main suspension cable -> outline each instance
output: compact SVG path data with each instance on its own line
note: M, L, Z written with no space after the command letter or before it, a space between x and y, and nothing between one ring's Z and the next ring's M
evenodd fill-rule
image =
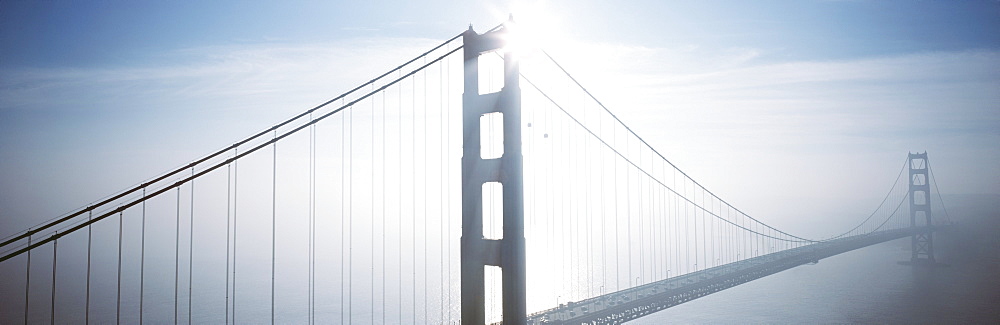
M714 213L709 211L703 206L693 201L689 198L681 194L658 179L652 176L649 172L642 168L635 162L627 157L620 151L595 134L592 130L583 125L580 121L570 114L550 96L543 91L529 79L523 75L521 76L524 80L547 99L561 111L576 123L585 129L589 133L600 141L606 147L620 157L630 165L636 168L638 172L643 174L655 181L661 186L669 190L695 207L718 218L720 217ZM775 239L793 241L785 239L777 238L749 228L738 226L743 229L762 236ZM817 241L786 234L787 235L798 239L802 242L817 242ZM693 186L698 184L691 180ZM749 218L759 222L751 217L747 216Z
M941 192L938 187L938 182L937 182L932 169L928 159L927 163L928 171L932 180L934 184L935 190L937 192L942 209L944 212L949 224L953 223L944 204L943 197L942 199Z
M735 224L727 219L722 217L685 197L681 196L696 207L718 219L748 231L755 233L764 237L787 242L822 242L840 238L862 226L877 213L898 183L899 175L886 197L876 210L857 226L843 234L824 239L814 240L793 235L771 226L743 212L709 190L681 170L630 128L581 84L546 51L540 50L543 54L571 80L606 112L651 151L693 183L708 194L717 199L737 212L779 234L799 240L790 239L755 231ZM674 193L680 195L671 188L648 172L605 141L560 105L552 98L522 74L521 77L577 124L597 139L605 146L648 177Z
M344 99L348 96L370 85L374 85L378 81L397 71L401 71L405 67L410 65L420 59L425 57L462 36L464 32L452 37L427 51L384 73L352 89L284 121L224 148L164 174L142 183L104 200L87 206L60 218L48 221L30 228L25 232L8 237L0 244L0 248L57 225L100 207L158 183L183 171L197 166L236 148L311 114L315 111L325 107L338 100ZM460 46L454 50L447 52L449 54L464 46ZM489 31L495 30L501 26L497 26ZM416 70L422 70L424 66Z
M452 50L408 73L338 108L324 114L312 121L305 123L274 138L216 164L206 168L195 174L159 189L150 194L145 193L139 198L129 202L88 221L69 228L61 233L53 235L0 257L0 262L10 259L36 247L47 243L59 237L76 231L126 209L139 204L170 190L237 160L281 140L286 137L342 111L363 100L367 99L373 95L413 75L465 47L462 45Z
M630 128L619 118L614 114L601 102L581 84L550 55L545 50L540 50L546 57L583 91L608 113L613 118L644 145L684 176L689 179L696 185L709 194L717 198L722 199L710 191L681 170L658 151L653 148L645 139L641 137ZM633 162L624 157L622 154L602 140L606 146L648 176L653 179L663 186L667 186ZM810 242L815 242L815 240L795 236L774 228L748 215L737 209L737 211L751 219L771 229L775 229L778 232L803 241ZM600 138L567 111L557 104L560 109L578 124L594 136ZM525 78L525 80L540 92L542 92L536 85ZM554 100L543 92L543 95L555 104ZM762 233L758 233L763 236L778 239ZM719 217L710 211L709 213L718 218ZM736 208L723 200L730 207ZM705 208L695 204L704 211Z

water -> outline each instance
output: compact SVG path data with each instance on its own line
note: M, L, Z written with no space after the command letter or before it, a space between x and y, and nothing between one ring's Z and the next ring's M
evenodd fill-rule
M951 217L960 223L950 231L935 236L936 258L949 266L931 268L900 265L896 262L910 260L909 237L857 250L822 260L818 264L801 266L686 303L634 321L630 324L697 323L769 323L862 323L871 324L898 323L975 324L1000 323L1000 219L997 196L977 199L962 206L956 205Z

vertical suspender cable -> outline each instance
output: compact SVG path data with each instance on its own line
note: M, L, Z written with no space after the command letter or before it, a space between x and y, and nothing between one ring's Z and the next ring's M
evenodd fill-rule
M635 205L637 220L637 234L636 236L638 241L637 250L638 261L637 262L638 270L636 274L630 275L630 278L634 278L635 282L632 286L638 286L642 275L643 267L642 263L643 251L642 221L643 211L642 180L640 167L636 166L636 176L635 189L636 207ZM637 146L638 155L637 164L641 164L641 146Z
M120 320L121 312L120 314L121 302L121 283L122 251L123 215L123 211L119 213L119 221L118 244L117 276L116 306L116 324L120 324Z
M566 231L568 238L563 245L563 251L564 261L563 265L566 276L563 286L568 287L570 296L575 288L572 284L573 257L572 253L573 231ZM560 158L566 161L560 164L562 166L568 166L570 162L569 152L570 138L566 124L560 124L560 141L562 142L560 148L565 151L559 154ZM559 214L564 222L564 229L569 229L572 224L571 206L570 203L571 196L566 192L562 192L560 199L564 213ZM569 180L569 167L560 172L561 182L565 185Z
M347 316L344 312L344 280L347 273L344 268L347 264L344 263L344 247L347 246L347 238L345 228L347 217L347 146L347 114L345 111L340 118L340 216L340 322L345 323L344 317Z
M447 280L447 294L448 298L447 305L448 325L452 322L452 305L451 256L451 242L450 237L451 231L451 206L450 202L451 188L451 178L441 175L445 181L445 194L444 201L447 208L446 217L446 231L443 237L446 241ZM445 82L446 86L445 91L445 103L444 107L446 112L445 117L443 117L444 121L451 122L450 95L451 86L450 79L450 66L446 60L444 65L446 69L445 76ZM451 171L450 146L450 125L445 123L445 145L444 149L446 153L444 165L446 170ZM450 51L450 44L446 49Z
M571 188L567 196L569 204L569 220L570 242L573 248L582 247L579 243L584 236L579 236L579 229L582 222L578 221L581 211L578 192L580 188ZM578 177L580 165L576 157L572 156L577 152L575 146L577 142L573 133L574 129L567 122L566 132L567 144L566 149L567 153L566 157L569 160L567 178L572 179ZM570 267L571 275L570 279L577 281L583 277L581 272L583 261L579 255L581 250L575 249L571 249L570 254L571 260ZM571 286L571 299L578 298L585 289L582 285L577 286Z
M56 289L57 267L57 254L58 232L56 232L55 236L56 238L53 242L53 253L52 276L52 281L50 311L50 324L55 324L55 311Z
M574 263L576 250L574 248L578 246L573 239L577 229L573 229L574 214L573 216L574 202L574 197L573 193L575 189L571 188L564 196L565 200L567 216L567 231L569 235L568 246L568 253L569 261L567 269L568 274L567 279L571 281L575 280L574 273L576 269ZM571 157L572 151L572 144L573 136L570 134L571 130L567 123L563 125L563 131L564 147L565 153L564 157L567 161L566 165L567 167L564 173L566 185L573 176L573 168L572 164L575 160ZM575 298L576 285L569 285L570 300Z
M594 286L599 287L594 278L597 276L594 267L596 263L597 265L594 246L597 242L596 238L594 234L595 227L594 223L598 213L595 210L598 205L596 198L595 190L593 186L595 182L593 179L595 171L598 167L593 160L588 159L586 162L588 179L587 184L587 196L585 200L588 204L587 215L588 260L588 268L590 280L587 282L591 284L591 292ZM594 142L588 139L584 141L585 156L589 157L590 154L599 155L593 147Z
M227 165L227 202L226 245L226 267L225 276L226 280L225 307L225 321L227 325L229 324L230 281L229 268L230 270L230 216L232 205L231 199L232 175L232 164Z
M314 324L315 320L314 314L315 302L314 287L315 279L314 275L315 269L315 146L316 134L315 125L310 125L309 161L309 234L309 253L308 298L308 324ZM312 112L309 117L312 122Z
M569 225L571 216L570 212L571 208L568 204L568 193L560 190L558 200L560 206L559 221L561 234L557 234L561 238L565 235L570 238L563 240L560 246L561 256L564 278L561 284L562 293L568 297L572 294L572 238L572 231L566 231ZM565 124L559 124L558 137L557 157L562 161L556 163L561 166L569 166L568 149L567 151L569 136L565 129ZM565 184L568 180L568 168L563 168L558 174L559 183Z
M701 267L695 270L704 270L707 266L708 254L708 249L706 231L706 223L707 219L705 207L705 194L704 188L698 187L701 191L701 198L700 203L696 203L694 207L696 210L695 220L696 224L696 230L700 231L701 244L699 252L700 258L695 262ZM700 221L700 230L698 227ZM695 187L694 183L691 187ZM696 195L696 201L697 199L697 193Z
M643 262L644 258L644 241L643 236L644 232L643 221L643 200L641 170L637 167L637 184L638 218L638 235L639 243L638 247L639 255L639 280L635 285L639 285L644 278L645 266ZM642 147L638 146L638 160L641 165L641 155Z
M663 231L662 235L664 243L664 269L665 279L670 277L671 263L677 257L671 253L671 247L674 246L671 242L673 239L670 233L672 227L671 206L670 202L669 191L663 190L660 198L663 200L663 215L664 213ZM661 168L664 179L664 185L666 178L666 166L668 166L661 161Z
M704 216L704 211L699 209L698 203L697 202L692 205L694 228L694 243L695 247L694 252L695 256L694 261L694 271L699 271L699 256L705 254L700 254L700 249L704 249L704 244L699 246L699 215ZM692 195L694 196L693 200L697 201L698 198L696 185L692 178ZM702 190L702 197L701 206L704 206L704 193ZM702 236L702 241L704 241L704 236ZM703 262L700 266L704 266Z
M381 214L382 218L381 227L382 241L381 245L382 251L381 290L382 304L381 308L382 314L382 324L385 324L385 314L386 316L385 303L386 298L385 289L386 250L385 244L386 230L385 224L386 220L385 197L387 193L386 186L386 164L387 160L386 153L386 93L383 89L382 96L382 153L382 197Z
M668 219L667 226L667 234L669 238L668 243L671 258L668 260L667 269L668 267L667 278L670 278L671 271L675 271L679 272L678 264L680 255L679 252L679 245L677 232L677 228L679 227L676 198L676 194L667 192L664 194L668 204L667 215ZM671 188L676 189L676 170L671 169ZM667 168L665 164L663 168Z
M626 165L626 197L627 201L626 208L627 223L628 261L628 275L629 287L633 287L633 273L632 269L633 265L632 256L632 245L631 222L631 179L628 165ZM626 136L625 143L625 150L627 153L629 148L628 143L628 139Z
M581 142L582 151L585 158L583 161L583 171L582 176L585 177L584 182L583 204L584 226L585 235L583 237L585 244L584 252L586 253L585 265L586 271L587 295L592 297L593 293L593 285L591 257L592 257L591 240L592 235L591 228L591 222L590 193L591 189L590 180L591 176L590 171L590 160L588 154L588 139L584 138ZM582 104L583 116L583 121L586 122L586 107L585 102Z
M558 193L552 190L552 184L556 184L560 176L556 171L557 157L559 157L556 151L558 147L555 136L557 133L556 125L552 118L551 110L546 110L546 120L551 128L552 138L547 142L548 148L548 155L546 172L547 200L547 208L549 217L549 234L546 238L561 238L561 234L556 232L558 231L561 219L557 213ZM563 262L564 256L562 253L562 241L550 240L551 250L558 253L548 255L559 262L559 266L564 268ZM557 285L553 285L553 296L557 296L563 292L563 282L562 269L560 269L558 275L553 275L550 279Z
M607 211L603 201L602 200L600 213L601 225L600 230L601 238L602 260L602 281L601 279L602 294L603 296L603 289L606 285L607 276L606 271L607 267L606 240L606 231L605 231ZM607 197L603 194L605 193L605 158L602 154L600 157L600 162L598 167L600 171L599 189L601 190L600 197ZM598 123L599 133L603 135L603 120L598 117Z
M661 268L661 272L663 275L663 279L669 278L670 263L673 258L670 251L671 245L670 240L671 238L669 234L671 218L670 215L670 202L668 196L668 188L666 188L666 165L660 160L661 172L661 177L663 177L663 185L660 189L658 198L661 202L660 208L661 218L661 237L662 246L661 253L663 257Z
M140 265L140 289L139 302L140 300L139 309L139 325L143 324L144 291L144 257L145 249L144 251L145 237L145 223L146 219L145 212L146 201L144 200L142 203L142 217L141 230ZM146 196L146 188L144 187L142 193L144 199Z
M544 140L546 159L539 159L542 161L539 165L544 167L542 174L545 188L542 194L543 200L546 204L543 207L543 213L548 216L545 223L546 231L545 239L546 247L546 253L545 258L555 261L556 259L553 255L557 248L553 247L556 242L551 238L555 238L555 229L554 198L555 192L550 190L554 175L551 171L554 163L553 152L554 146L551 140ZM541 125L545 125L547 129L543 131L543 139L548 139L548 132L553 132L552 124L550 119L551 113L546 109L541 118L545 121ZM559 278L553 271L546 280L551 283L552 291L552 296L557 296L559 292L556 285Z
M316 234L316 146L316 125L312 125L313 131L311 140L310 151L312 151L312 176L309 177L312 184L309 192L311 203L308 205L312 214L312 227L309 231L312 236L311 244L312 246L312 252L309 257L310 263L309 267L310 291L309 297L311 302L309 308L309 314L310 324L316 324ZM311 121L312 116L308 117Z
M371 167L371 183L372 187L371 192L371 216L370 220L371 231L371 235L370 239L371 243L371 267L370 272L371 276L370 280L371 298L371 323L375 324L375 220L374 216L375 212L375 163L376 159L375 136L376 123L375 118L375 98L373 97L371 101L372 110L371 108L372 119L371 123L372 127L371 132L371 156L372 160ZM374 94L374 84L371 85L372 91Z
M701 190L701 201L700 206L697 207L699 213L701 217L701 249L706 250L701 252L701 269L706 269L709 265L708 261L710 257L709 258L708 234L706 233L707 229L706 223L708 220L707 212L704 207L706 206L705 201L706 196L706 192L704 188L699 185L699 187ZM699 221L696 219L696 223Z
M711 236L711 240L709 240L710 245L711 243L710 249L711 255L709 260L706 266L717 266L715 250L716 248L716 237L714 232L714 228L715 218L708 218L709 224L709 228L707 232L708 235ZM715 206L711 202L714 196L710 196L710 206ZM709 214L714 214L714 211L710 211Z
M684 206L684 218L683 216L684 228L683 230L685 238L684 240L685 262L684 269L685 273L689 273L691 270L691 245L690 236L692 232L690 228L690 224L691 218L689 218L689 209L690 203L686 201L683 202ZM687 178L682 179L683 194L682 197L687 197L688 193ZM681 200L681 197L677 198Z
M656 189L653 184L657 180L655 172L655 162L652 157L652 152L649 157L648 174L645 187L646 191L645 197L647 202L648 232L644 231L647 235L647 240L650 244L644 256L648 256L645 262L645 268L646 272L643 279L643 283L653 282L658 278L657 273L657 258L658 242L656 237L658 224L657 221L657 209L658 203L655 197Z
M403 306L402 297L403 293L402 282L402 254L402 219L403 202L402 187L402 183L397 187L399 207L397 218L397 231L398 239L397 244L398 262L397 283L399 287L398 294L399 299L398 308L398 323L402 324L402 311ZM403 91L401 82L399 87L398 96L399 97L398 104L397 122L398 126L398 142L399 146L398 151L398 177L400 182L402 182L403 176L403 162L402 141L403 107Z
M276 227L276 146L277 142L275 141L272 146L272 221L271 226L272 230L271 239L271 269L270 316L271 324L274 324L274 308L275 286L275 277ZM273 137L276 138L276 131L275 129Z
M734 260L738 262L741 261L741 253L745 257L743 245L743 236L744 232L743 227L743 221L742 214L735 210L736 214L735 218L737 223L736 227L740 229L734 229L736 255Z
M646 282L647 272L650 266L646 258L649 253L648 249L644 243L651 242L649 237L646 233L648 228L650 228L650 222L652 219L652 212L651 207L652 203L647 196L649 192L651 180L646 178L646 184L645 189L647 193L643 193L643 179L641 174L642 170L637 168L637 189L639 204L639 221L638 225L639 235L639 261L640 269L639 273L640 281L636 284L642 284ZM638 161L641 165L642 157L642 146L638 147ZM647 220L644 227L644 219L648 219Z
M232 261L233 265L232 272L232 322L236 324L237 288L237 277L238 237L238 208L237 202L238 196L238 160L233 160L232 205L233 227L233 254ZM238 157L238 149L235 149L234 154Z
M656 179L654 178L647 181L647 188L650 205L650 227L651 257L650 263L651 269L650 281L654 281L659 278L657 274L659 257L657 253L659 247L659 242L657 239L658 218L657 217L658 213L657 208L659 203L656 197L656 192L658 188L653 183ZM651 172L655 172L655 161L651 152L650 157L650 163L649 168Z
M192 293L193 285L193 259L194 217L194 182L193 178L190 183L191 191L189 222L189 239L188 284L188 324L192 324L192 301L193 297ZM194 176L194 167L192 167L192 176Z
M411 236L412 277L413 323L416 323L417 304L416 293L416 289L417 285L416 280L416 218L412 219ZM412 157L411 161L415 162L416 158L416 75L411 78L413 87L411 89L412 94L411 99L412 112L411 121L411 153ZM417 193L416 186L417 173L416 168L416 164L412 164L412 191L413 209L416 213L416 197Z
M675 276L681 274L681 248L680 233L681 229L680 209L681 203L678 198L678 193L672 192L668 193L671 204L671 215L670 219L672 226L670 230L671 241L670 242L673 247L673 263L669 266L668 279L672 270ZM676 182L676 169L672 168L671 169L672 178L671 185L673 189L678 189Z
M346 208L347 204L346 199L347 194L346 181L346 174L347 152L346 141L347 113L342 113L341 162L341 220L340 235L341 243L340 247L341 267L341 281L340 285L341 297L340 301L341 317L341 323L347 323L344 319L346 315L344 312L345 292L345 277L346 273L345 266L345 249L347 236L345 231L346 219Z
M655 269L655 265L651 262L655 255L650 254L655 252L655 240L653 236L655 228L654 213L654 203L651 198L653 178L648 178L644 181L646 186L642 187L642 181L639 188L640 199L645 198L645 208L640 204L640 212L645 211L645 226L640 226L640 283L647 283L647 278ZM639 161L641 164L641 153L642 149L640 146L639 151ZM643 219L642 214L640 214L640 225L642 225ZM651 244L650 247L645 247L647 242ZM645 194L641 191L645 189Z
M428 258L428 252L427 248L428 244L427 225L428 227L427 196L428 191L427 182L428 165L427 156L427 144L428 132L427 121L429 117L427 110L427 70L423 69L423 100L424 108L423 106L424 135L423 139L424 145L424 185L424 211L423 215L424 231L424 256L423 260L424 272L424 278L423 282L424 286L424 319L424 323L428 323L428 315L427 276L428 270L427 266ZM424 59L426 65L426 56Z
M91 264L92 242L92 230L90 225L88 225L88 235L87 258L86 284L85 301L85 324L89 324L90 298L91 271ZM92 220L92 210L88 214L88 221Z
M732 258L732 245L733 237L732 231L733 229L731 221L732 217L732 211L731 207L726 206L726 216L727 224L725 224L725 263L729 263L734 261ZM722 205L720 201L720 209Z
M653 261L654 269L652 281L657 281L661 279L665 279L666 270L665 266L668 255L666 254L665 229L666 220L664 214L666 207L666 203L663 198L664 188L662 184L666 181L665 172L660 168L659 184L650 184L651 188L651 199L654 203L654 212L653 214L655 227L653 229L654 246L656 250L653 255ZM658 163L651 155L651 162L650 169L655 170Z
M647 240L650 244L647 254L650 258L645 262L648 270L647 277L643 277L643 283L657 280L657 243L656 232L657 226L656 214L657 202L655 198L655 189L652 183L656 180L653 157L650 153L650 163L648 167L650 175L646 182L646 194L647 202L649 231Z
M615 259L616 265L615 270L616 286L616 290L620 290L620 261L621 259L619 255L620 251L619 246L620 241L619 238L619 224L620 224L618 216L619 209L618 204L618 199L619 193L618 189L619 181L617 177L618 172L617 165L617 160L612 157L614 170L613 174L615 175L614 180L614 211L615 231ZM617 145L617 132L615 125L612 125L612 135L613 137L612 142Z
M655 188L657 189L656 198L659 202L659 207L658 212L660 221L659 228L659 238L658 243L660 246L660 253L661 259L659 263L661 279L665 279L668 277L667 273L670 259L668 238L669 208L669 201L667 200L666 175L666 169L661 160L659 163L662 180L661 185Z
M447 159L446 150L447 146L444 142L444 129L446 126L444 104L448 99L444 95L445 86L444 63L439 63L439 88L441 101L439 105L439 137L441 141L439 154L441 159L439 174L439 194L441 197L437 201L439 204L439 215L444 214L444 201L446 194L444 191L445 176L445 162ZM441 273L441 300L439 304L440 308L439 322L443 323L445 318L445 292L446 285L444 279L445 260L444 257L444 244L446 240L446 233L444 229L444 216L438 218L439 224L438 230L442 232L438 234L439 244L439 259L441 262L439 273Z
M309 235L308 250L308 288L307 292L308 298L308 324L314 324L314 291L315 237L315 125L311 125L309 137L310 141L309 146L309 213L308 217L309 227L308 231ZM309 118L311 123L313 118L311 112Z
M312 125L312 134L309 139L310 162L313 166L310 168L311 174L308 181L312 184L309 188L309 211L310 215L309 244L313 249L309 254L309 324L316 324L316 125ZM312 120L312 114L310 114L308 119Z
M24 323L29 325L29 320L30 286L30 277L31 255L31 250L28 250L27 255L26 271L25 294L25 300ZM28 246L31 246L32 238L30 234L31 230L29 227Z
M352 265L353 259L353 173L353 111L353 106L347 110L349 121L348 125L349 129L348 151L350 164L348 175L348 193L350 194L348 204L348 261L347 265L348 279L348 323L352 323L353 313L352 302L353 304L353 269Z
M180 186L177 187L176 208L175 231L175 268L174 279L174 312L173 316L174 320L174 324L178 324L178 300L179 268L179 231L180 223L179 225L180 215Z

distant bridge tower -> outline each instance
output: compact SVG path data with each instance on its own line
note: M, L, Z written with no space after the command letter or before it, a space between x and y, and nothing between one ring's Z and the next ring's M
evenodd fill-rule
M505 24L503 29L478 35L471 27L463 34L464 52L463 134L462 181L462 195L461 282L462 324L485 324L485 266L499 266L502 273L502 312L504 324L523 324L527 322L523 187L523 168L521 130L521 94L519 86L519 67L512 51L504 51L504 86L500 92L479 94L479 57L483 54L503 49L505 42L505 34L509 33L510 24ZM483 187L489 185L502 188L502 238L485 238L483 226ZM502 137L502 154L498 157L483 157L481 127L482 117L487 114L497 114L502 121L502 135L492 134L488 136ZM484 139L495 144L499 139Z
M930 202L930 190L928 174L928 160L926 151L922 153L912 153L908 154L909 177L909 188L910 218L912 227L926 226L925 230L913 235L911 239L911 263L935 263L933 250L931 209Z

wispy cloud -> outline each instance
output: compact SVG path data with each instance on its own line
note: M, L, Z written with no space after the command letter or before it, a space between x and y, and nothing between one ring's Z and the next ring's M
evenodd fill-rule
M68 108L59 105L94 101L106 102L110 99L126 97L143 98L153 101L165 99L210 99L214 102L222 98L254 97L258 99L279 94L283 99L305 96L310 100L315 101L365 81L397 65L404 60L437 44L435 39L358 39L328 44L258 44L194 48L173 51L143 66L75 69L19 69L0 72L0 112L21 108Z
M369 27L362 27L358 26L360 27L345 27L341 28L341 30L348 31L353 31L372 32L381 30L379 28Z

